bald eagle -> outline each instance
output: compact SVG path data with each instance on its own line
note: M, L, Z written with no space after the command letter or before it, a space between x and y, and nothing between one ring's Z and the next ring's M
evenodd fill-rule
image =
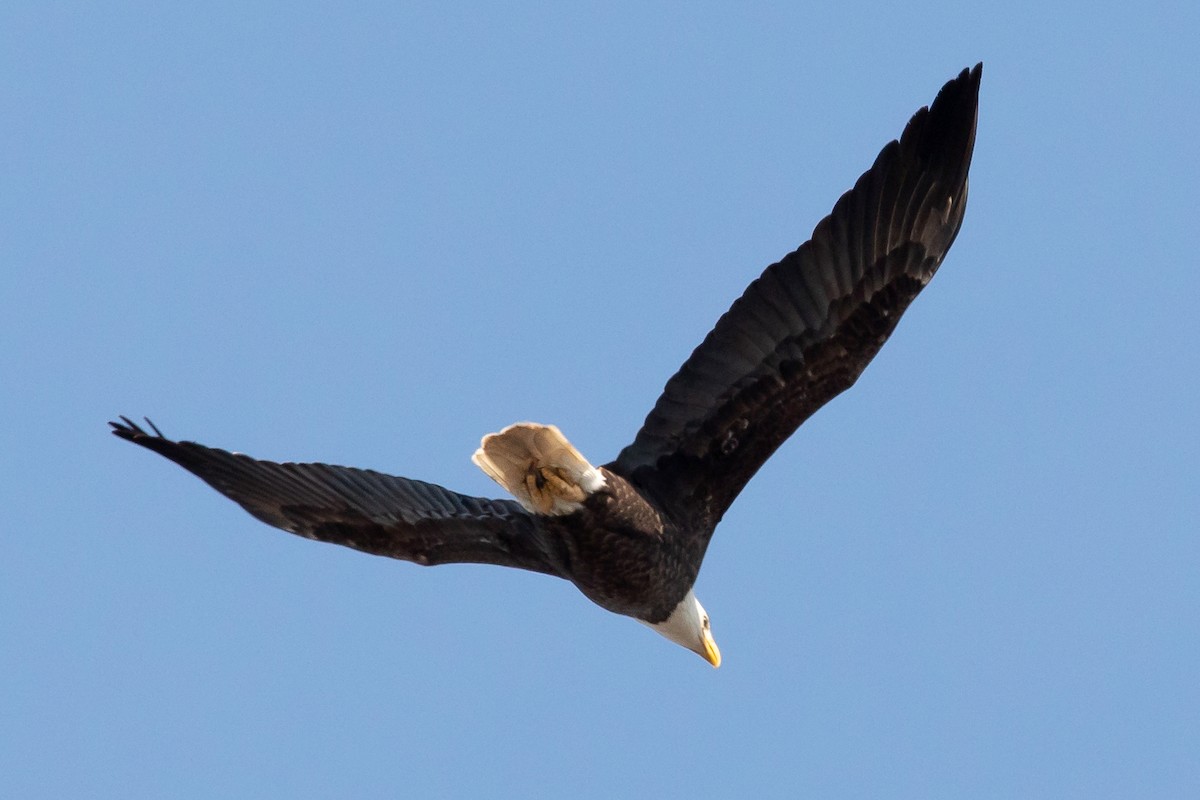
M889 336L904 311L937 270L961 227L967 197L982 64L946 83L930 107L921 108L799 248L771 266L753 281L671 379L633 440L612 462L595 467L552 425L520 423L484 437L472 460L516 500L469 497L433 484L366 470L316 463L275 463L164 436L148 419L149 432L127 418L111 423L114 434L175 461L265 523L304 537L420 564L486 563L534 571L566 579L602 608L634 618L718 667L721 661L708 616L692 590L711 536L730 504L771 454L817 409L852 385Z

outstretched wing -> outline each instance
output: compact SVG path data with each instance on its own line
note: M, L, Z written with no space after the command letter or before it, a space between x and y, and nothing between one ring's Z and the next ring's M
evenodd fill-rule
M110 422L115 435L150 449L184 467L263 522L310 539L339 544L373 554L429 565L449 563L485 563L524 569L563 577L562 561L537 519L512 501L468 497L429 483L382 474L374 471L321 464L274 463L189 442L178 442L165 438L151 422L152 435L123 416L121 423Z
M918 110L899 139L886 145L872 166L817 226L808 242L769 268L751 284L668 383L637 436L608 468L642 487L694 531L706 538L746 483L777 448L817 409L852 385L889 336L903 311L932 277L960 229L967 195L967 177L974 143L981 64L944 85L931 107Z

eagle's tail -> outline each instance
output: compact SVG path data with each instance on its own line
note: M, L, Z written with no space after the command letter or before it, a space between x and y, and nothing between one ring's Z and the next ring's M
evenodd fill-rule
M555 426L532 423L516 423L482 438L481 447L472 455L472 461L516 498L530 512L551 515L569 514L580 509L585 498L605 485L603 473L588 462L569 442Z

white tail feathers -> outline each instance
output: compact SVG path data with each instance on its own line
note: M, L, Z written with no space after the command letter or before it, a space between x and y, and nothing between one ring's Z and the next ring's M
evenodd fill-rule
M590 464L570 443L555 426L532 423L517 423L482 438L481 447L472 455L472 461L517 499L530 512L551 515L564 515L579 510L585 498L605 485L605 480L601 472Z

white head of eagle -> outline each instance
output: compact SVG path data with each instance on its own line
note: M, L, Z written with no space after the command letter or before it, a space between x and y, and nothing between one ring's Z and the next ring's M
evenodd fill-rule
M664 622L653 624L640 619L643 623L668 639L696 653L707 660L715 668L721 665L721 656L712 634L709 616L696 597L693 590L689 590L687 594Z

